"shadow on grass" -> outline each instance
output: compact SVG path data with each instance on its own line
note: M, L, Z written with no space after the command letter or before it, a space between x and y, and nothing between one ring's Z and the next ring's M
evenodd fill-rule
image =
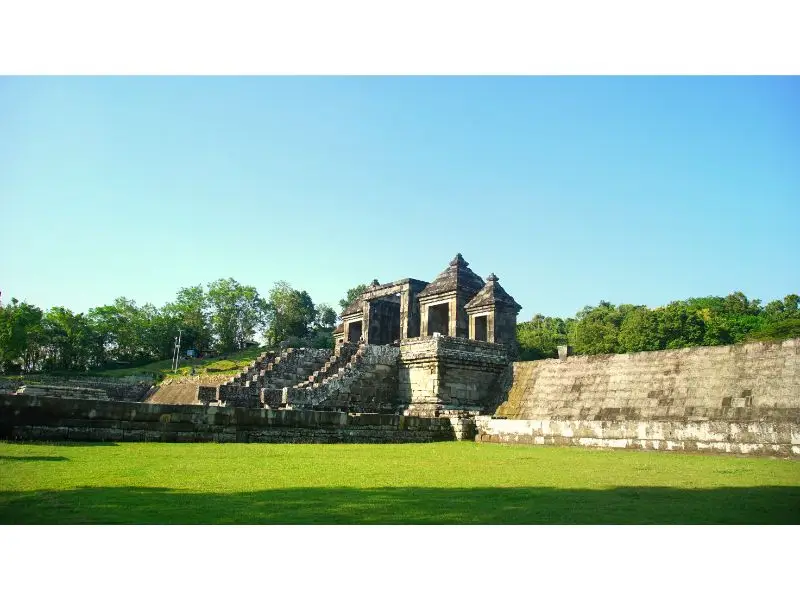
M800 524L800 486L697 489L632 487L603 490L538 488L290 488L241 493L193 493L163 488L128 487L84 488L60 491L0 492L0 523L55 524L64 523L205 524L503 524Z
M44 446L49 447L56 446L80 447L111 446L118 446L118 442L104 441L75 441L71 440L55 441L44 441L16 440L4 439L0 438L0 440L5 444L19 446L35 446L40 447Z
M66 461L70 460L68 458L61 456L6 456L0 455L0 460L15 461L23 461L27 462L32 461L49 461L51 462Z

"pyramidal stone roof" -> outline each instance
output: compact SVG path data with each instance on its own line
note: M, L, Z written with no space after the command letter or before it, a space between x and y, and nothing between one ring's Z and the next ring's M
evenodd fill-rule
M518 312L522 308L502 287L499 283L499 278L493 273L487 277L485 286L480 290L476 296L466 303L465 310L496 306L511 308Z
M477 293L484 285L483 279L468 268L468 264L459 252L449 264L448 268L440 274L417 295L418 298L423 298L438 295L455 291L464 291L471 295Z

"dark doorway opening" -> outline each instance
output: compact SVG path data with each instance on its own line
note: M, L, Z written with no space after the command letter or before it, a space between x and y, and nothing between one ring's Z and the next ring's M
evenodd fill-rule
M350 323L348 327L348 334L347 338L349 342L353 343L357 343L362 336L362 321L356 321Z
M428 318L427 335L433 335L434 333L438 333L442 335L448 335L449 331L449 306L448 302L443 304L436 305L428 307Z
M474 322L474 339L480 341L488 341L488 317L485 315L481 316L475 317Z
M399 295L395 294L370 301L369 335L368 340L370 344L391 344L400 339L400 299Z

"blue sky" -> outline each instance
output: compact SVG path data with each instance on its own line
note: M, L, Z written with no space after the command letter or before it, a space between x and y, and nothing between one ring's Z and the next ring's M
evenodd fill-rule
M658 306L676 299L741 291L765 301L800 291L800 78L741 77L299 78L35 78L0 78L0 288L4 302L15 296L46 308L59 304L81 312L123 296L162 306L181 287L228 277L257 287L264 296L277 279L309 292L315 301L335 305L348 287L377 278L382 282L411 277L431 281L459 251L481 277L493 271L522 306L521 320L540 313L564 317L601 300Z

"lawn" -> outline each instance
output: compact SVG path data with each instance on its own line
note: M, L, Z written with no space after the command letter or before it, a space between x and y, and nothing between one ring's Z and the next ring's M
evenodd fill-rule
M144 444L64 444L0 443L0 523L132 523L136 524L253 523L368 523L525 524L532 523L795 524L800 523L800 461L793 460L545 447L526 447L455 442L430 444L380 445Z
M237 374L263 353L266 349L255 347L219 357L204 359L190 359L182 358L175 374L172 369L172 360L159 361L136 367L109 369L90 373L92 376L121 377L130 375L151 374L158 379L172 377L180 377L190 375L193 366L197 375L214 374Z

